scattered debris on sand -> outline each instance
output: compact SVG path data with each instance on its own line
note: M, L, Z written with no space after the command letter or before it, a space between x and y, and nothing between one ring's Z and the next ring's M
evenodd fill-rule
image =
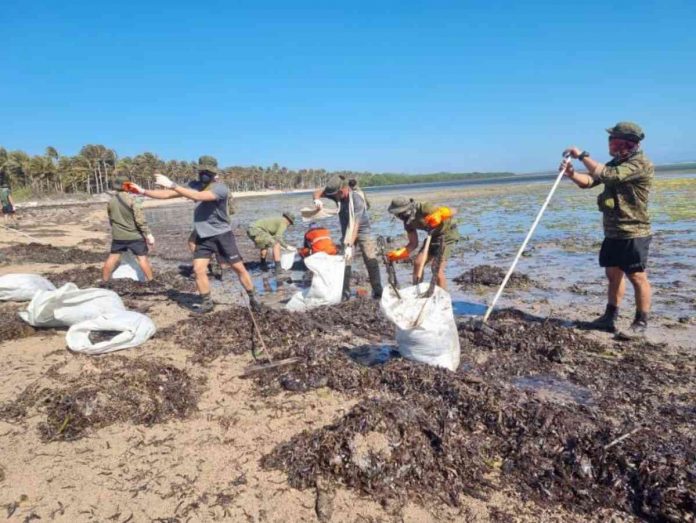
M22 263L26 262L37 263L74 264L103 262L104 255L98 253L84 250L72 247L68 248L61 248L33 242L26 244L18 244L0 249L0 263L8 264L13 263Z
M18 312L22 309L22 305L4 304L0 310L0 342L1 342L33 336L39 331L25 322L18 316Z
M174 419L184 419L196 410L203 382L194 379L185 371L158 360L133 359L117 355L111 355L107 358L92 358L84 356L77 356L69 362L53 366L46 375L23 391L14 401L0 405L0 419L15 421L37 413L45 414L46 418L38 427L43 441L63 440L68 441L84 437L90 429L97 429L119 422L129 421L136 424L148 426Z

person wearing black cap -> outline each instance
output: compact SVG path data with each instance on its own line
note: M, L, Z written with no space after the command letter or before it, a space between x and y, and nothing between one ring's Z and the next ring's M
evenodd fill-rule
M127 177L117 176L112 183L112 188L115 192L108 203L107 212L112 231L112 242L109 255L103 266L102 273L102 278L104 282L108 281L119 262L123 253L130 252L134 255L147 281L153 280L153 272L147 255L149 251L155 244L155 240L148 226L143 213L141 203L138 198L126 192L126 188L131 182Z
M158 199L166 199L183 197L198 203L194 209L195 247L193 266L197 286L201 299L200 303L194 305L194 311L204 313L212 310L214 306L210 293L210 286L207 271L211 256L215 253L221 263L228 265L237 275L241 284L248 294L250 304L254 309L259 307L251 278L244 265L232 231L228 208L228 200L231 196L227 185L219 181L219 172L213 158L209 157L201 157L198 170L198 180L190 183L187 187L181 186L161 174L155 174L155 184L165 188L157 190L146 190L132 183L131 190L135 193Z
M586 173L577 173L571 164L566 168L565 175L581 188L591 188L604 183L604 190L599 194L597 202L599 209L603 214L604 238L599 255L599 265L604 267L608 281L608 302L604 314L588 324L592 328L615 333L620 304L625 292L625 275L631 283L635 291L636 311L633 323L627 333L622 333L620 337L637 338L643 337L647 329L651 300L651 287L646 272L651 234L651 228L648 210L648 200L654 176L654 166L640 148L640 143L645 136L641 128L633 122L620 122L606 130L609 134L609 150L612 160L603 164L591 158L589 153L576 147L569 147L564 153L582 162L586 169Z
M377 243L371 232L369 216L367 212L368 205L361 190L353 189L348 181L343 176L335 175L327 183L325 187L315 190L313 194L314 203L317 208L322 208L322 197L330 198L339 204L340 208L338 215L343 239L344 253L346 264L343 292L343 300L350 299L350 280L352 273L351 263L353 254L353 248L359 245L368 274L373 298L378 299L382 296L382 288L378 257Z
M262 270L268 270L267 259L268 248L272 250L276 276L281 273L280 259L281 255L281 246L288 249L293 249L283 238L288 227L294 225L294 214L287 212L279 216L275 216L263 218L251 223L247 231L247 235L254 243L256 248L260 250L260 262Z

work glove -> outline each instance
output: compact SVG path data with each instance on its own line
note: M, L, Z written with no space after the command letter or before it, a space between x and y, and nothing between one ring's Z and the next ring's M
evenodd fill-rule
M353 250L352 246L348 245L344 247L344 258L346 262L347 263L351 261L352 260Z
M155 239L153 235L150 233L148 233L145 237L146 241L149 246L154 247L155 243Z
M123 185L123 189L127 192L132 193L130 194L143 195L144 193L144 189L135 183L131 182L125 182Z
M161 174L155 174L155 185L158 185L168 189L173 189L178 185L166 176Z
M314 201L313 202L316 209L321 210L323 207L323 203L321 199L314 199Z
M389 261L394 262L408 260L410 256L410 252L407 247L403 247L387 252L386 256Z
M451 218L454 214L450 208L446 207L440 207L435 211L424 218L424 220L430 228L435 228L441 225L443 221Z

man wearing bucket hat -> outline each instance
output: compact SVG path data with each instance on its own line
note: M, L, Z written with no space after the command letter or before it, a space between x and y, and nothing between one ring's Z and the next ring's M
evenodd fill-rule
M413 271L413 282L416 284L425 262L439 259L436 278L438 287L446 289L446 282L444 270L446 260L450 253L453 246L460 238L456 223L451 217L455 214L449 207L438 207L428 202L417 202L404 196L393 199L387 211L401 220L408 235L408 242L407 246L387 252L387 258L391 261L398 261L411 259L415 257ZM425 252L425 241L420 252L416 253L416 249L418 245L418 230L427 231L431 238L427 252ZM443 245L443 253L440 252L441 241ZM433 270L437 269L432 265Z
M565 152L575 159L580 160L587 170L586 174L575 172L571 164L564 173L580 188L590 188L604 183L604 189L599 195L597 201L599 209L603 214L603 224L605 236L599 255L599 265L604 267L608 281L608 300L605 313L588 324L591 328L612 332L616 332L616 321L619 315L619 306L625 292L625 275L631 283L635 291L636 310L633 322L628 332L622 334L618 337L639 338L644 336L647 329L651 300L651 287L646 272L651 234L650 218L648 212L648 201L654 175L653 164L639 147L645 136L640 126L631 122L620 122L606 130L609 134L609 150L612 160L604 164L593 159L588 152L575 147L568 148Z
M247 235L254 243L256 248L260 250L260 264L262 270L268 270L267 259L268 249L272 249L273 259L275 263L275 272L276 276L280 275L282 270L280 265L281 253L281 246L287 249L294 249L285 242L284 237L286 231L288 227L294 225L295 216L290 212L286 212L279 216L273 216L260 219L251 223L247 231Z
M126 176L117 176L112 182L112 188L115 192L108 203L107 211L112 233L112 242L109 255L102 268L102 278L104 282L108 281L119 262L123 253L129 252L134 255L147 281L153 280L153 272L147 255L150 248L154 246L155 240L148 226L143 213L140 200L125 190L132 183Z
M350 296L350 280L352 273L351 262L355 246L359 246L368 274L373 298L378 299L382 296L382 286L378 258L378 252L376 240L372 235L366 200L359 190L354 190L344 176L336 175L331 177L324 188L317 189L313 194L315 206L321 209L322 203L320 198L325 197L336 201L340 207L338 215L341 228L346 264L343 292L343 299L347 300Z
M241 284L248 294L250 304L254 309L259 306L255 296L254 287L250 276L245 268L232 231L228 207L228 201L231 196L227 185L219 181L219 172L214 158L204 156L199 159L198 180L190 183L187 187L181 186L161 174L155 174L155 184L165 188L156 190L146 190L132 183L130 191L157 199L168 199L182 197L197 202L194 212L194 221L195 237L191 238L195 245L193 265L198 290L201 300L193 306L194 311L204 313L212 310L214 306L210 293L210 286L207 271L211 256L215 253L221 263L228 265L237 275Z

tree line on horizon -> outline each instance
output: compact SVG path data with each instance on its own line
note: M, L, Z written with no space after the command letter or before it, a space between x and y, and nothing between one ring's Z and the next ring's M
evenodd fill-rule
M0 182L11 186L13 190L22 189L30 195L65 193L80 194L96 194L108 191L115 176L124 175L147 188L151 188L154 172L163 173L178 183L183 183L197 178L198 161L163 160L152 152L145 152L132 157L119 157L114 150L99 144L84 145L75 156L62 155L53 147L47 147L43 155L30 155L20 150L9 151L0 145ZM487 178L513 175L509 172L483 173L441 173L412 175L396 173L380 173L345 171L329 171L320 168L290 169L275 163L270 166L232 166L220 168L222 180L235 192L275 189L281 190L306 189L323 186L331 176L338 174L350 179L355 178L362 187L414 183L448 181L466 178ZM206 157L208 161L217 161L211 157Z

